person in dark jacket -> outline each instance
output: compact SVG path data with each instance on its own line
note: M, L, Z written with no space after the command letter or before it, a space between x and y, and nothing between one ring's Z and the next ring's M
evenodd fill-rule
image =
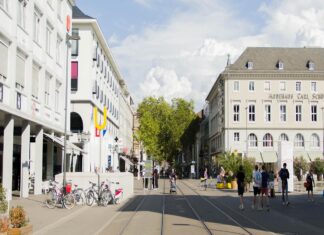
M308 201L314 201L313 196L313 187L315 187L315 182L313 177L312 170L310 170L306 177L307 186L306 189L308 193Z
M238 193L240 200L240 204L239 208L242 210L244 210L243 196L244 192L245 184L244 185L245 179L245 174L243 168L243 167L241 164L239 167L239 170L236 175L238 188Z

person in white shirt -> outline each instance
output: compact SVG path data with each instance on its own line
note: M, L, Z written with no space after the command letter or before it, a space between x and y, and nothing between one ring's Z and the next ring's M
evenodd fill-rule
M262 177L261 173L258 168L258 165L255 165L255 170L253 172L253 176L252 174L253 180L253 191L254 195L253 199L252 208L253 210L257 204L259 208L260 195L260 191L262 179Z

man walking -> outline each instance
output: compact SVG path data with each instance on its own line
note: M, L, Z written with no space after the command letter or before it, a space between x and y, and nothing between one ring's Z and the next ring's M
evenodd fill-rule
M258 165L255 165L255 169L254 169L252 177L253 177L253 191L254 195L253 200L252 209L256 209L255 208L257 204L259 208L260 191L262 176L258 168Z
M266 201L266 207L268 212L270 209L269 204L268 191L269 175L267 171L266 170L265 166L263 164L262 168L262 172L261 173L262 177L261 190L261 204L263 209L264 203L264 197Z
M287 168L286 169L287 165L288 164L284 163L283 166L279 172L279 177L281 178L282 184L282 201L283 205L289 205L288 196L288 186L289 172Z

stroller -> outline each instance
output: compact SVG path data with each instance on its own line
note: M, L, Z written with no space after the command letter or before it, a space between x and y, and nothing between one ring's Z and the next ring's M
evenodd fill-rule
M177 193L176 185L176 181L174 177L171 177L170 182L170 194L174 193L172 192Z

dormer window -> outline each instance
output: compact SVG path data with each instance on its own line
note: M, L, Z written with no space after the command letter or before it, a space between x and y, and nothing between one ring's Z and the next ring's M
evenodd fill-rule
M284 63L283 62L279 60L277 63L277 67L279 70L283 70L284 68Z
M315 68L315 63L311 61L308 61L307 66L309 70L314 70Z
M248 61L246 64L247 69L253 69L253 62L252 61Z

